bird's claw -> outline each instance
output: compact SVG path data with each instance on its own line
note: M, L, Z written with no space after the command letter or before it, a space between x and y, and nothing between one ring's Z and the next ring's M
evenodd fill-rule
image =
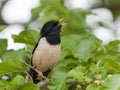
M37 75L39 77L36 79L42 80L43 74L40 70Z

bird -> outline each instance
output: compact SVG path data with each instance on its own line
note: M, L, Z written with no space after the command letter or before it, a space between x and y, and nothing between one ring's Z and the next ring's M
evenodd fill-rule
M40 80L39 77L43 76L47 76L50 72L52 68L56 65L59 60L61 52L61 41L60 34L62 25L61 22L62 21L64 20L62 19L58 20L51 20L45 23L41 29L40 37L34 49L33 50L32 55L31 66L38 70L40 72L38 73L33 69L31 68L29 72L30 76L32 77L33 83L37 83L41 81Z

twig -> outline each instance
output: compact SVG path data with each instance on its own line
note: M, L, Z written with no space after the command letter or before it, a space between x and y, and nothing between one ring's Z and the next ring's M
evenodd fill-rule
M77 81L73 79L69 79L66 81L66 85L67 84L74 86L80 85L83 90L86 90L86 85L82 84L82 83ZM47 86L50 81L49 80L45 80L43 81L38 83L38 85L41 89L42 88L46 86ZM45 90L46 90L46 89L45 88Z
M38 73L39 73L39 70L32 66L28 64L24 61L21 62L24 64ZM43 79L48 80L46 76L42 76Z
M33 80L31 76L28 72L26 72L28 77L29 77L32 82L33 82Z
M40 88L48 85L49 81L50 80L45 80L43 81L42 81L37 84Z

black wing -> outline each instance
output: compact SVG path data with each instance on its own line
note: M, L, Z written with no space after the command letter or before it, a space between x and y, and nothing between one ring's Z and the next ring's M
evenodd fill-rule
M40 37L37 43L32 52L32 54L33 54L38 45L39 41L40 41L41 37Z

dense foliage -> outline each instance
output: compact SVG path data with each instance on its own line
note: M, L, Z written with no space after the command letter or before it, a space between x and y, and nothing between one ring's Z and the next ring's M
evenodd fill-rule
M66 27L62 28L61 37L61 44L62 50L61 57L59 62L53 69L48 78L50 81L48 85L49 90L119 90L120 88L120 54L118 45L120 44L120 40L115 40L110 42L106 45L102 45L102 41L97 38L91 33L92 29L91 28L86 22L86 15L90 14L94 14L89 11L81 9L74 9L70 10L64 6L64 2L61 0L50 0L52 1L44 0L39 0L41 1L41 5L31 10L32 16L31 20L28 23L24 24L25 28L19 35L12 35L12 37L16 43L23 43L27 46L25 48L17 50L7 50L7 39L0 39L0 57L2 61L0 64L0 90L39 90L38 86L32 83L25 83L24 79L29 69L27 66L22 63L22 61L27 61L25 62L30 63L31 59L32 51L36 43L40 36L38 31L29 29L29 24L33 22L34 21L39 20L40 24L44 24L47 21L52 19L57 20L61 18L64 18L67 23ZM78 83L77 85L71 84L67 84L66 82L70 79L71 79ZM3 29L7 26L0 26L0 31L5 30ZM2 79L3 75L10 77L7 79ZM42 16L38 16L41 15L42 13Z

